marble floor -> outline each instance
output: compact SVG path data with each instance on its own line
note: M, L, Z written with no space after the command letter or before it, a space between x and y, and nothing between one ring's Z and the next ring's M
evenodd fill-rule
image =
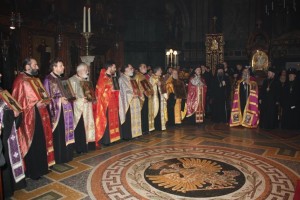
M120 200L131 199L155 199L159 200L170 199L178 199L182 200L199 199L229 200L236 199L270 199L274 200L293 199L296 183L300 178L300 131L285 131L281 130L265 131L257 129L247 129L242 127L230 128L225 124L217 124L207 123L199 126L183 125L170 128L166 131L155 131L151 133L129 141L121 141L107 147L78 156L71 162L60 165L55 165L51 172L37 181L27 180L27 187L22 190L16 191L12 199L86 199L116 199Z

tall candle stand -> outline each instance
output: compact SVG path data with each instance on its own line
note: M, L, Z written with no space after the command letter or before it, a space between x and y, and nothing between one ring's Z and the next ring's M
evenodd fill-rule
M86 63L88 66L90 74L89 76L89 80L91 80L94 84L95 80L95 76L94 78L95 74L94 69L90 66L91 64L94 60L95 56L93 56L89 55L89 38L94 34L90 32L83 32L80 34L82 34L86 41L86 53L85 55L80 57L82 62Z
M90 55L89 54L89 38L94 34L90 32L83 32L80 34L82 34L86 41L86 47L85 45L86 49L86 56Z

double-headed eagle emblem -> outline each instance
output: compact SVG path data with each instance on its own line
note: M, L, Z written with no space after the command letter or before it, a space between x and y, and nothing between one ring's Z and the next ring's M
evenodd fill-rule
M150 166L150 169L161 169L158 175L145 175L152 183L157 184L165 188L170 188L174 191L185 193L190 191L205 190L210 190L230 188L234 188L234 185L238 184L235 178L241 174L235 170L223 171L221 166L215 162L209 160L194 158L178 158L179 163L169 164L163 161L164 162L157 163Z

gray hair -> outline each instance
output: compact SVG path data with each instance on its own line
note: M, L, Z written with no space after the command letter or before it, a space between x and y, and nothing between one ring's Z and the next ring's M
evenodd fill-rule
M79 64L76 69L77 72L85 68L86 67L87 69L88 65L85 63L83 62Z

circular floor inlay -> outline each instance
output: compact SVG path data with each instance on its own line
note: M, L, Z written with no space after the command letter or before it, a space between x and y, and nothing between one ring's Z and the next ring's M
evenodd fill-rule
M180 158L174 158L160 161L153 163L145 169L144 177L148 184L159 190L172 194L187 197L209 197L226 195L239 189L245 184L245 176L240 170L233 166L216 160L191 157L182 157Z
M278 163L255 154L228 148L212 146L161 146L157 147L139 149L127 152L114 156L97 166L90 174L88 184L89 194L92 199L152 199L163 200L167 199L171 200L180 199L180 200L203 199L234 200L243 199L282 199L283 195L286 199L292 199L294 194L294 186L296 182L296 175L288 169Z

